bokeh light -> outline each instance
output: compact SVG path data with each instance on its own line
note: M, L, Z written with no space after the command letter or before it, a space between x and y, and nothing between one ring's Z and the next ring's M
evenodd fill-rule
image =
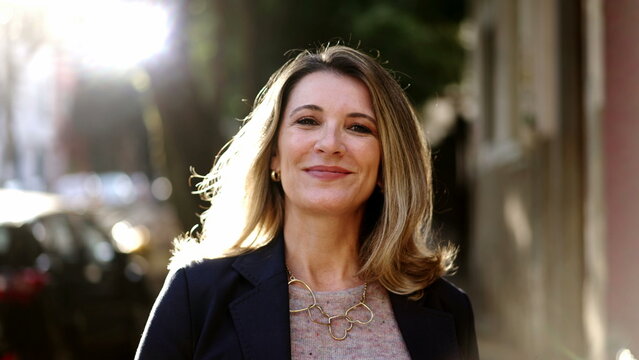
M149 242L149 238L148 229L141 225L133 227L128 221L121 221L113 225L111 232L118 250L124 253L131 253L140 249Z
M97 1L69 0L48 1L44 0L0 0L0 19L5 22L9 21L15 12L39 14L43 21L47 37L59 44L76 57L83 65L100 68L126 69L135 66L163 50L169 31L169 20L167 11L161 6L144 1L135 1L101 0Z

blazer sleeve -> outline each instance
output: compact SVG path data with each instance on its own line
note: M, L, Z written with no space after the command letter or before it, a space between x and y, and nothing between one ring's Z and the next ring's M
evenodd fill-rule
M441 278L426 288L422 300L422 304L427 308L444 312L450 314L454 320L455 330L458 349L462 360L479 360L478 347L475 328L474 314L471 302L467 294L445 279Z
M462 358L470 360L479 360L478 346L476 337L474 316L472 306L470 300L464 292L463 297L464 304L460 309L460 315L456 319L458 332L457 334L462 353Z
M189 289L185 269L181 268L168 274L163 287L153 306L136 352L135 359L140 360L151 359L155 360L170 359L192 359L192 333L190 309Z

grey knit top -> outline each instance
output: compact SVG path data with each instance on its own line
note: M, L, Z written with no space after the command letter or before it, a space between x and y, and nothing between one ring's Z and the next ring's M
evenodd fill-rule
M388 293L382 286L376 282L368 285L366 303L374 313L374 319L367 325L354 324L345 340L337 341L330 336L328 326L313 323L306 312L290 313L291 337L291 354L293 359L411 359L395 320ZM363 286L339 291L323 292L315 292L318 304L330 315L342 314L350 307L359 302L363 290ZM304 287L294 286L289 286L289 309L300 309L312 304L312 298ZM349 324L346 320L340 319L334 322L333 329L334 334L340 338ZM368 317L368 312L360 307L349 313L351 317L365 322ZM325 320L316 310L312 312L313 318Z

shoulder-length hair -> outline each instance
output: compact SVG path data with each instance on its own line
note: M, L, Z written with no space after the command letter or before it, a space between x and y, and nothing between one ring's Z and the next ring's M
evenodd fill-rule
M420 294L420 290L451 269L454 252L450 247L434 245L429 239L432 203L431 169L430 152L417 116L406 95L396 79L372 57L360 51L340 45L322 47L316 52L302 51L274 73L256 98L252 111L244 120L243 126L216 158L213 168L202 180L197 187L197 193L212 205L201 215L202 229L198 234L191 233L177 239L170 269L205 258L237 255L259 248L273 239L283 226L284 199L281 185L270 180L270 164L277 142L278 126L289 95L295 85L306 75L320 71L329 71L359 79L369 90L378 129L382 153L381 161L382 189L376 189L367 203L361 234L359 254L361 264L360 277L367 281L378 281L389 291L400 294Z

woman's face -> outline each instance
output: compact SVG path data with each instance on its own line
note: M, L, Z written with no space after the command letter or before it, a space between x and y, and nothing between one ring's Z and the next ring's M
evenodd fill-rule
M327 71L319 71L305 76L293 87L281 117L276 153L271 160L271 169L281 171L281 179L285 197L286 212L298 210L309 213L319 213L336 215L353 213L361 210L376 186L380 161L380 144L377 125L368 89L361 81L355 78Z

